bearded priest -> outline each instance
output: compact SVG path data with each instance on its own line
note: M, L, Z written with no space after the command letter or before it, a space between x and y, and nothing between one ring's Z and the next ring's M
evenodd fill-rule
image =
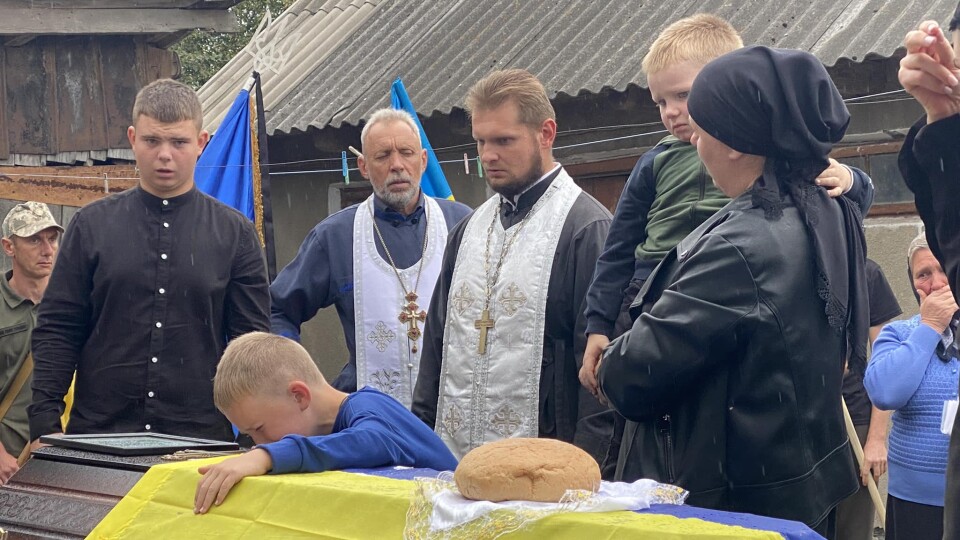
M611 221L611 213L577 185L551 154L557 131L555 112L540 81L522 69L493 72L475 84L467 94L466 105L488 186L497 193L451 231L436 289L428 313L424 348L412 411L436 430L458 458L485 442L512 437L548 437L574 443L601 461L609 444L612 422L605 408L578 383L578 370L585 346L584 298Z
M374 112L361 131L362 154L357 160L361 174L371 182L374 193L366 200L327 217L308 234L295 258L282 270L271 286L271 332L299 341L301 325L321 309L335 304L340 319L350 358L331 386L348 393L369 385L393 397L409 408L413 386L417 379L426 313L440 268L448 231L471 211L467 205L424 195L419 184L428 159L413 118L405 111L385 108Z

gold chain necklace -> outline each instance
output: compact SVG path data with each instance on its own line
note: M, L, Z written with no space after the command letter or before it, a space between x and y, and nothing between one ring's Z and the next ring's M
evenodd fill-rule
M533 207L521 220L514 233L504 241L496 267L492 276L490 270L491 241L495 224L500 217L504 197L501 196L495 212L487 230L487 234L484 261L484 269L486 281L484 307L481 314L481 318L474 321L475 328L481 331L478 343L478 354L482 355L486 353L487 331L495 326L495 320L489 316L489 310L494 288L499 278L507 254L529 218L538 211L557 190L551 185L546 193L535 203ZM505 237L508 230L504 230Z
M408 291L405 283L389 250L376 221L372 199L369 206L374 229L400 285L404 295L404 304L398 317L399 322L407 325L407 338L413 342L411 350L414 353L418 352L417 340L423 335L417 324L425 322L426 312L417 305L419 283L428 244L429 228L429 205L425 200L424 209L424 236L421 254L415 283L413 289Z

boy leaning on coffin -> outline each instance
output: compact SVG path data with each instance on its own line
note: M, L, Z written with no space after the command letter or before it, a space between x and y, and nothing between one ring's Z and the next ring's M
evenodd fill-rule
M244 455L199 468L200 478L195 498L195 513L205 513L215 504L221 504L231 489L246 476L400 465L445 470L456 469L457 460L436 434L395 399L368 386L349 394L335 389L323 377L305 349L292 339L254 331L232 341L225 350L214 379L214 400L216 405L240 431L249 435L258 446Z
M63 228L56 221L46 204L31 201L17 204L9 211L2 223L2 242L4 253L11 259L12 268L0 276L0 294L4 301L0 303L0 485L5 484L18 469L17 457L28 442L29 433L26 409L31 397L30 384L33 366L30 350L30 339L36 320L38 306L46 289L56 257Z

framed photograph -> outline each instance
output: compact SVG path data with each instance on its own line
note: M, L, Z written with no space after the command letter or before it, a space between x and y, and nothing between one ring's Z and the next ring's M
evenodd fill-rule
M113 434L54 435L40 436L40 442L51 445L81 450L124 456L164 455L187 449L212 451L239 450L239 445L233 442L228 442L194 438L156 433L115 433Z

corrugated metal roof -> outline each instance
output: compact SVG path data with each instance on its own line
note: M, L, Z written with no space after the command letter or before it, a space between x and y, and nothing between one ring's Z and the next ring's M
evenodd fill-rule
M295 98L288 94L334 52L344 39L354 32L373 13L382 0L298 0L279 16L274 18L232 59L198 91L205 114L205 125L212 131L217 127L241 88L254 70L260 71L265 104L281 103Z
M524 67L540 77L551 95L599 92L605 88L621 91L631 84L646 86L640 67L642 57L659 31L673 20L700 12L711 12L728 19L741 33L745 42L809 50L830 67L843 57L858 62L872 55L887 57L894 55L907 31L926 18L946 21L956 6L956 0L845 0L799 0L792 2L705 0L600 2L584 0L522 1L518 0L454 0L361 2L370 9L360 14L359 2L343 2L342 10L356 10L349 19L356 29L314 50L305 43L300 47L302 59L281 90L271 90L272 81L263 80L269 130L284 132L358 123L375 109L388 104L389 86L400 75L421 115L445 114L462 103L467 88L489 71L506 67ZM329 14L303 21L318 35L333 33L333 19ZM219 73L205 88L213 84L223 91L224 83ZM288 13L302 4L320 3L300 0Z

